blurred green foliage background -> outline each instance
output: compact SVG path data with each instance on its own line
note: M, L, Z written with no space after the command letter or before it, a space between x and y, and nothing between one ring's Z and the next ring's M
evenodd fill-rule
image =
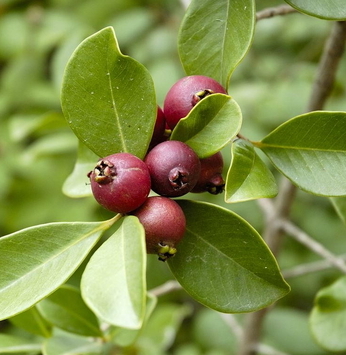
M184 75L177 52L177 39L180 22L184 14L184 1L175 0L0 0L0 235L6 235L28 226L57 221L90 221L110 218L110 214L97 205L93 198L72 199L62 194L62 185L73 169L77 151L77 140L62 116L60 105L60 89L65 65L76 46L86 37L107 26L114 26L122 52L131 56L146 66L152 75L156 86L158 104L162 105L165 95L172 84ZM234 73L229 88L229 93L239 103L243 113L244 125L241 133L253 140L259 140L276 127L290 118L305 112L323 45L333 23L297 13L258 21L252 48ZM340 273L330 269L287 280L293 290L267 318L264 331L266 343L290 354L326 354L314 344L308 331L307 318L317 291L338 277ZM184 321L174 320L172 338L166 340L161 351L170 348L170 352L178 355L209 354L231 354L235 346L235 339L228 326L220 315L195 303L181 290L159 298L163 308L158 307L163 313L168 302L189 305L189 311L182 312ZM299 192L293 207L293 221L336 254L346 253L345 226L336 214L329 200ZM202 195L188 196L220 204L238 213L247 220L261 233L263 227L263 216L256 202L246 202L234 205L226 205L221 197ZM314 254L293 240L286 238L279 262L283 270L319 259ZM346 60L342 59L335 88L325 109L345 111ZM167 266L150 256L148 271L148 287L155 287L172 278ZM284 1L258 0L258 10L271 6L282 5ZM230 160L230 147L224 149L226 167Z

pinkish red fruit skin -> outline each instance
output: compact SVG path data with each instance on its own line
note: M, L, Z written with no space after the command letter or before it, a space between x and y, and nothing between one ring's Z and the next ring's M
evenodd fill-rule
M149 171L145 163L137 157L129 153L117 153L99 160L95 168L88 175L90 179L92 192L97 202L105 208L113 212L120 213L127 213L136 209L144 202L149 194L151 185ZM112 176L108 176L103 182L103 173L99 174L100 164L104 167L109 166L108 172L111 171Z
M181 118L186 117L191 110L198 101L195 96L195 94L205 91L212 93L218 93L227 94L225 88L215 80L209 77L200 75L194 75L190 76L187 76L177 81L170 89L165 97L163 110L165 115L168 126L172 129L174 128Z
M186 219L183 211L176 201L166 197L158 196L147 197L147 200L136 210L130 213L138 217L145 230L147 254L158 254L159 249L163 246L176 247L179 242L184 236L186 229Z
M151 178L152 190L158 194L163 196L174 197L181 196L191 191L197 182L200 174L200 160L194 151L184 143L179 141L168 141L160 143L149 152L144 160L148 167Z
M197 193L205 192L207 191L212 194L218 194L223 192L225 183L222 176L223 168L223 158L221 152L219 152L209 157L200 160L201 166L201 170L199 178L195 186L190 192Z

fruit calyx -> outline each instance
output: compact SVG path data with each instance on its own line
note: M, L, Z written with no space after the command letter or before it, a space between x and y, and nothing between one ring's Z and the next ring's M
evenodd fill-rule
M100 160L97 164L94 169L94 181L100 184L107 184L111 182L117 174L115 166L110 161L106 160ZM93 171L89 172L88 176L90 179L90 177Z
M194 94L192 99L192 103L193 107L195 105L201 100L210 95L216 93L213 90L209 89L204 89Z
M168 245L166 244L160 243L158 244L159 248L157 253L158 255L158 259L161 261L165 261L170 258L174 256L176 254L177 250L176 248Z
M216 195L221 193L224 191L225 183L223 178L221 174L216 174L211 178L207 184L206 189L210 194Z
M180 168L181 167L174 167L170 172L168 176L169 180L171 185L174 190L179 190L184 189L189 182L189 180L188 173Z

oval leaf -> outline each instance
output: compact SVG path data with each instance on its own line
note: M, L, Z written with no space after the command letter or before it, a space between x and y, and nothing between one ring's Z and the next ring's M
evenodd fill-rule
M335 20L346 20L346 9L344 0L335 0L331 1L321 0L285 0L286 2L297 10L312 16L324 19Z
M102 336L102 335L97 318L85 304L80 294L79 290L74 287L67 285L63 285L51 295L46 298L37 304L39 310L45 319L55 326L72 333L88 336Z
M185 71L188 75L205 75L213 78L227 88L230 76L233 71L245 55L249 48L254 34L255 18L255 4L253 0L206 0L202 1L196 0L192 0L183 20L181 26L178 41L179 54Z
M62 97L61 101L63 112L71 128L79 139L100 157L119 152L129 152L143 159L151 138L156 117L157 108L154 85L151 77L145 67L130 57L124 55L120 52L113 28L108 27L85 39L75 51L68 63L65 71L62 89Z
M174 275L188 293L196 300L206 306L221 312L229 313L250 312L263 308L271 304L288 293L289 287L283 279L278 268L277 262L259 234L243 219L229 210L207 203L192 201L180 200L179 203L183 209L187 220L187 232L183 239L178 246L178 252L174 258L169 259L169 265Z
M329 112L317 111L295 117L280 126L266 137L260 143L255 143L271 160L275 167L296 185L303 190L317 195L328 196L346 196L346 112Z
M310 316L310 324L313 335L320 346L332 352L337 352L346 351L346 337L345 339L346 327L345 321L346 313L346 277L344 276L331 285L319 291L315 300L315 305Z
M29 332L33 334L45 337L50 337L52 332L51 331L51 326L42 316L38 311L36 306L35 306L9 319L12 324Z
M197 154L201 158L205 158L214 154L220 150L235 137L241 128L242 118L240 107L230 96L221 94L214 94L208 96L202 100L194 107L186 118L181 119L173 131L171 137L172 140L177 140L182 141L189 145Z
M278 190L275 179L271 172L255 151L254 146L249 142L242 139L237 139L232 146L232 162L227 174L225 189L225 200L227 203L231 203L251 200L261 198L265 198L274 197L278 192Z
M92 170L95 166L99 158L99 157L83 144L84 143L79 142L78 150L78 154L73 171L72 172L65 181L63 185L63 193L68 196L72 198L78 198L82 197L91 196L92 194L89 178L87 176L88 172Z
M144 233L144 229L135 216L126 216L118 230L107 240L103 244L93 255L87 265L82 277L81 286L82 296L87 304L98 316L109 324L132 329L137 329L141 327L145 313L146 291L146 281L145 277L146 269L146 254Z
M27 228L1 238L0 243L0 285L0 319L5 319L17 314L29 308L55 290L69 278L82 262L106 229L110 226L110 221L102 222L51 223Z

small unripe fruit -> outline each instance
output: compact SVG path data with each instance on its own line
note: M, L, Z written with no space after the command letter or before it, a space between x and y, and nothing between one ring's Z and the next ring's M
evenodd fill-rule
M106 157L100 160L92 171L87 175L90 179L93 195L100 205L111 211L118 213L127 213L139 207L146 199L150 191L150 175L146 164L140 158L128 153L118 153Z
M172 129L174 128L181 118L186 117L191 110L200 100L209 95L215 93L219 93L226 94L227 92L223 86L215 80L209 77L200 75L193 75L191 76L186 76L175 83L168 92L165 98L164 105L164 112L168 126Z
M181 208L176 201L163 196L153 196L148 198L139 208L131 213L137 217L145 229L147 254L158 254L160 260L164 261L175 254L177 250L176 247L179 242L184 236L186 228L186 218Z
M153 148L156 145L168 139L165 135L166 124L166 120L163 111L158 105L157 110L157 115L156 119L153 133L149 147L149 150Z
M223 168L223 158L221 152L219 152L209 157L200 160L201 166L201 170L199 178L195 186L191 191L195 193L208 192L215 195L223 192L224 190L225 183L222 176Z
M156 193L163 196L174 197L181 196L191 191L197 182L200 172L200 162L198 157L194 151L189 146L182 142L178 141L167 141L159 144L152 149L146 156L145 161L148 167L150 173L152 186L151 187Z

